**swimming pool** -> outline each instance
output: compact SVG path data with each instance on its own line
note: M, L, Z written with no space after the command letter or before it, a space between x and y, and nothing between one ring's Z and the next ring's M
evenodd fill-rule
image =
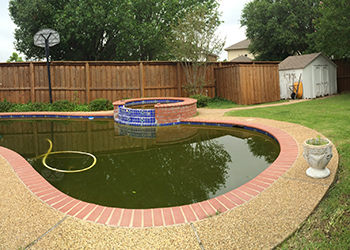
M11 129L11 135L4 134L0 145L10 148L23 155L45 179L52 185L67 195L83 201L105 206L124 208L140 209L166 207L186 205L214 198L230 191L253 179L270 165L277 157L279 153L279 146L275 139L263 134L242 128L230 127L182 125L166 127L150 128L138 128L118 125L113 129L114 121L47 121L13 121L8 125L0 126L3 132L10 125ZM48 138L53 142L52 153L60 152L60 154L49 155L44 159L46 165L66 172L62 173L48 169L43 165L44 155L49 147ZM74 171L84 170L91 164L93 159L88 155L75 154L74 151L91 153L97 157L97 164L87 171L75 173ZM12 141L21 142L22 140L26 143L11 144ZM36 132L30 135L30 130ZM24 135L20 131L26 131Z
M1 153L9 162L19 177L28 188L40 199L52 207L62 212L75 217L104 224L125 227L139 227L160 226L178 224L205 219L219 211L223 213L248 201L266 189L286 171L292 165L296 158L298 153L298 147L294 139L290 135L283 131L270 126L255 123L239 121L219 121L197 120L183 120L184 123L191 123L195 125L200 125L229 126L227 127L238 126L244 128L256 130L268 133L276 139L280 145L281 151L277 159L265 170L255 178L247 183L216 198L194 204L167 208L143 209L127 209L107 207L80 201L64 194L56 189L40 176L26 160L13 151L2 147L0 149Z

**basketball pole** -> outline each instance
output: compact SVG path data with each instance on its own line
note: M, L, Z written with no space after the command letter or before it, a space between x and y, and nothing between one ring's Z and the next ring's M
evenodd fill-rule
M51 36L51 32L47 38L45 38L42 34L42 36L45 40L45 51L47 62L48 78L49 85L49 89L50 103L52 103L52 93L51 82L50 71L49 54L49 37Z

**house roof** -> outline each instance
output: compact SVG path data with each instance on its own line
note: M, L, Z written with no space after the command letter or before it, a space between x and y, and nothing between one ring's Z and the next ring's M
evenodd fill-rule
M279 64L279 68L280 70L297 69L302 69L309 65L312 61L314 61L317 57L322 56L332 63L334 65L335 65L332 61L328 59L325 55L320 52L321 53L307 54L308 55L290 56L288 57Z
M250 46L250 41L249 39L245 39L245 40L239 42L228 47L224 49L225 51L232 50L248 49L249 44Z
M240 55L242 56L239 56L231 60L231 62L250 62L253 60L251 59L246 56Z

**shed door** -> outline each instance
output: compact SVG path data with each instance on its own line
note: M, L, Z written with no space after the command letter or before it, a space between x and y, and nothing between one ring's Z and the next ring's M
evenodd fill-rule
M329 75L328 66L322 66L322 79L321 77L322 81L321 84L323 84L323 95L328 95L330 93L329 86Z
M328 67L327 65L324 65L320 66L314 66L314 79L316 96L321 96L328 95L329 93L329 74Z

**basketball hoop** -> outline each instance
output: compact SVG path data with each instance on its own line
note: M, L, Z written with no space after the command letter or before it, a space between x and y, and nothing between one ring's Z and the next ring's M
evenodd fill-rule
M54 30L47 28L48 29L43 29L37 32L34 36L34 45L38 46L39 47L45 48L47 40L49 47L52 47L60 43L60 37L58 32Z
M35 45L39 47L45 48L45 51L47 62L48 75L49 85L50 103L52 103L52 97L51 80L50 76L49 57L49 47L51 47L57 45L60 41L60 37L58 32L54 30L48 28L38 31L34 36L34 45Z

